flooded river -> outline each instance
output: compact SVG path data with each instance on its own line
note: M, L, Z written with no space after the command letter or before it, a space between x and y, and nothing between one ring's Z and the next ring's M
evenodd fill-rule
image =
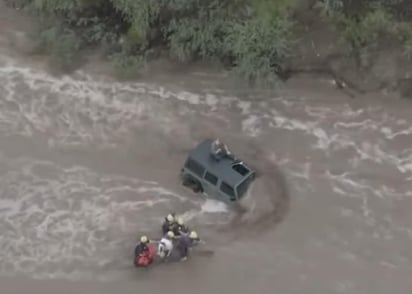
M326 81L291 83L275 93L224 91L202 80L200 73L143 83L120 83L82 72L62 77L53 76L39 67L3 55L0 63L0 293L135 293L139 291L178 293L235 293L324 294L341 293L406 294L412 292L412 107L407 102L388 97L366 97L350 99L331 88ZM285 185L283 192L262 190L257 181L247 202L254 208L238 223L233 225L234 212L222 204L193 195L178 184L178 172L188 150L201 140L210 136L218 136L227 141L232 149L249 158L261 173L260 182L266 187ZM215 254L207 257L194 256L189 262L159 267L143 273L132 268L131 255L139 234L146 233L156 237L161 220L170 210L181 214L195 227ZM275 165L279 175L260 168L266 165Z

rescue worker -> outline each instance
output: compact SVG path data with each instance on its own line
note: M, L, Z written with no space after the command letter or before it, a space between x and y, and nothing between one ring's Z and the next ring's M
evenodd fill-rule
M149 245L149 240L147 236L144 235L140 237L140 241L135 248L135 256L138 256L142 254L146 254L149 252L148 243Z
M138 266L138 258L142 256L144 256L150 259L149 262L150 263L152 262L150 254L149 244L150 242L147 236L144 235L140 237L140 241L135 248L135 265Z
M173 231L168 231L166 235L160 240L158 247L158 254L162 259L170 256L173 250L174 244L173 246L173 241L175 237Z
M184 223L184 221L182 217L177 218L177 219L176 223L173 228L173 231L176 236L179 236L183 234L187 234L189 233L189 229Z
M200 242L200 239L195 231L191 231L189 235L186 234L181 236L177 245L177 251L178 249L180 255L181 261L185 261L188 257L190 249L195 246Z
M165 217L165 220L162 225L162 234L165 235L166 235L168 231L173 231L173 227L175 224L175 214L173 213L171 213L166 216L168 217Z

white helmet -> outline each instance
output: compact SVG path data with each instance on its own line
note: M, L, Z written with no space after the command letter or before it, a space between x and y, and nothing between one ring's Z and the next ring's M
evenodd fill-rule
M147 243L148 241L148 237L146 236L141 236L140 241L142 243Z
M172 214L168 214L166 219L168 220L166 221L173 222L174 220L174 216Z
M182 217L179 217L177 220L178 225L182 226L183 224L184 226L184 222Z
M171 239L175 237L175 233L174 235L173 231L168 231L167 233L167 237L169 237Z
M192 239L197 239L198 237L197 232L195 231L191 231L189 237Z

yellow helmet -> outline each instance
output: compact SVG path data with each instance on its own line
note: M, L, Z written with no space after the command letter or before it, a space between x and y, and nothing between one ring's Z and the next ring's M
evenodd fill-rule
M174 238L175 237L175 233L174 235L173 231L169 231L168 230L167 235L169 238Z
M141 236L140 241L142 243L147 243L148 241L148 237L146 236Z
M198 237L197 232L193 231L191 231L189 237L192 239L197 239Z
M174 216L172 214L168 214L166 219L170 222L173 222L174 220Z
M180 216L177 220L178 225L181 225L181 227L184 223L182 216L181 218Z

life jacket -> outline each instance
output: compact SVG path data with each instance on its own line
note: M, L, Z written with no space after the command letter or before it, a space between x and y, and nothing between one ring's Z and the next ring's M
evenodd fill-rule
M155 247L151 245L148 245L148 251L143 253L136 256L135 261L135 265L139 267L145 267L149 265L153 262L156 251Z

